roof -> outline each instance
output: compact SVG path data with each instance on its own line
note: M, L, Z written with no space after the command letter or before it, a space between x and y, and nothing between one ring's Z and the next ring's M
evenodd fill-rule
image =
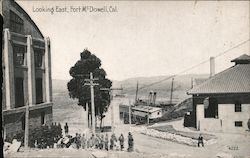
M213 76L209 79L201 84L193 87L193 88L186 93L191 94L218 94L237 93L250 93L250 64L238 64L225 70Z
M207 78L195 78L194 81L194 85L199 85L206 81L207 80L209 79Z
M149 106L143 106L139 105L141 106L132 107L133 110L146 112L150 112L150 113L162 110L162 108L155 107Z
M231 62L235 62L237 64L249 64L250 62L250 56L249 56L245 54L244 54L239 57L231 61Z
M16 8L20 10L26 17L29 22L31 22L31 23L35 28L38 32L42 38L44 37L40 30L36 24L32 19L27 13L15 0L11 0L11 2L15 2L12 4L16 5Z

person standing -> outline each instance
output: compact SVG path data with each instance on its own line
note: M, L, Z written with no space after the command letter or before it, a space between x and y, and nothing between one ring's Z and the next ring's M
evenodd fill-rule
M78 150L81 146L81 135L77 133L76 138L76 146Z
M95 148L98 149L100 144L100 139L98 134L96 134L95 141Z
M99 149L102 150L104 146L104 136L101 134L100 140Z
M113 150L114 142L113 135L111 135L110 142L110 150Z
M128 150L129 152L133 151L134 145L134 140L132 135L130 131L128 134Z
M81 141L81 145L82 149L85 149L86 143L86 141L85 134L82 134Z
M109 141L108 134L106 134L104 141L105 150L109 151L108 150L108 145Z
M122 133L119 138L120 146L120 150L122 151L124 147L124 137Z
M86 138L87 148L87 149L90 148L90 138Z
M114 149L112 148L116 147L117 138L116 137L114 133L113 133L110 140L110 149Z
M65 135L68 135L69 129L67 122L66 123L64 127Z
M95 147L95 138L93 137L95 137L93 133L89 140L89 147L91 148Z
M202 147L204 147L204 144L202 135L200 134L198 138L198 146L199 148L201 143Z

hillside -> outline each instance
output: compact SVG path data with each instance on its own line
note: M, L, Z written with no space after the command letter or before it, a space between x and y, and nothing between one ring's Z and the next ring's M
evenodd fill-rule
M140 88L158 81L165 80L163 79L168 78L171 76L154 76L152 77L146 77L130 78L125 80L119 81L113 81L113 87L123 87L123 90L124 89L122 93L126 94L126 96L132 99L134 99L135 95L137 80L139 83L139 88ZM184 99L188 98L186 91L191 88L191 78L206 78L209 76L205 74L198 74L200 75L194 74L186 74L188 75L183 75L179 76L174 79L174 90L173 97L176 102L178 102ZM157 101L164 101L164 102L169 100L171 88L171 83L172 79L170 78L170 79L140 90L139 89L139 93L138 97L142 99L146 99L147 98L150 91L156 91L157 93ZM54 79L53 82L53 93L67 93L67 80L60 80ZM118 92L113 92L116 93L120 93Z
M113 83L113 87L123 87L123 93L127 94L128 97L134 98L135 97L136 85L138 80L139 84L139 88L143 87L150 84L163 80L170 77L171 76L157 76L153 77L144 77L132 78L121 81L114 81ZM191 79L194 78L206 78L209 76L205 74L198 74L200 75L194 74L189 74L185 75L177 76L174 80L174 90L173 97L176 102L178 102L189 97L186 93L191 87ZM143 89L139 90L139 98L143 99L147 98L150 91L156 91L157 93L157 100L160 101L168 101L170 97L171 87L171 83L172 79L171 78L167 80Z
M53 89L52 87L53 93L68 93L67 86L68 80L63 80L53 79L52 81L52 85Z

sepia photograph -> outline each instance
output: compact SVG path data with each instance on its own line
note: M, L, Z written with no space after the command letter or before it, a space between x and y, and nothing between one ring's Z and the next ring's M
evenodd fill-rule
M0 0L0 5L2 36L2 103L1 117L2 129L1 141L3 157L8 158L250 158L250 1L217 0L61 0Z

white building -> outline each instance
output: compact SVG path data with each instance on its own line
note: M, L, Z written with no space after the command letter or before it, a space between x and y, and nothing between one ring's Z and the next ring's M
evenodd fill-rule
M132 115L134 116L146 118L148 115L149 117L149 119L156 119L162 117L162 108L155 107L142 105L140 105L138 106L132 107Z

